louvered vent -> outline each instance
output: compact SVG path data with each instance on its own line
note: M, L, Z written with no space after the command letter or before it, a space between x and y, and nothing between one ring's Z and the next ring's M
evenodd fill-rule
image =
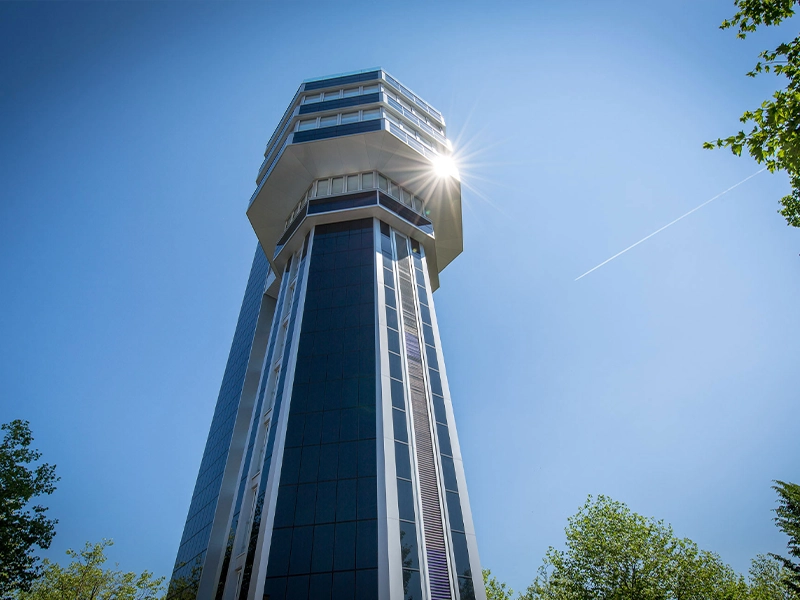
M440 499L440 492L435 463L435 450L431 430L432 425L428 408L417 321L417 314L406 239L396 235L400 297L403 311L403 325L409 381L412 418L415 437L415 451L418 467L420 495L422 507L422 530L424 535L432 600L450 600L452 596Z

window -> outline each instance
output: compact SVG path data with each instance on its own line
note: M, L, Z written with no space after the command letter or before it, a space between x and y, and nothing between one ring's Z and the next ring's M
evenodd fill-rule
M351 123L358 122L359 118L359 112L352 112L350 113L345 113L341 115L341 124L346 124Z
M337 177L332 179L332 185L331 194L341 194L344 190L344 177Z
M367 94L374 93L380 91L380 87L377 83L372 85L366 86L363 87L363 94Z
M359 88L350 88L348 89L344 89L343 92L343 97L348 98L346 97L351 97L359 95Z
M388 120L392 123L402 128L403 126L399 120L394 117L391 113L387 112L386 115L387 120Z
M311 103L318 102L322 99L320 94L314 94L312 95L306 95L304 98L304 103L307 104Z
M328 179L324 180L317 180L317 196L321 196L328 195Z
M362 120L364 121L368 120L377 119L381 117L381 111L378 107L374 109L365 110L363 111Z
M320 127L327 127L334 126L338 124L338 115L330 115L328 116L320 117Z
M362 176L363 189L369 189L375 187L373 182L374 178L373 172L363 173Z
M308 120L304 120L300 121L298 127L298 131L303 131L315 128L317 127L317 119L310 119Z
M329 92L325 92L324 95L324 100L329 100L336 99L340 97L340 90L336 90L336 91Z
M388 180L384 176L379 174L378 177L378 186L381 190L386 191L388 191Z
M259 465L259 469L260 471L264 463L269 437L269 425L271 419L267 418L264 423L265 431L264 437L259 454L257 465Z
M388 194L394 197L398 197L398 186L391 181L388 181Z
M359 175L351 175L347 177L347 192L358 190L359 188L359 181L358 183ZM344 121L344 115L343 117L343 123Z

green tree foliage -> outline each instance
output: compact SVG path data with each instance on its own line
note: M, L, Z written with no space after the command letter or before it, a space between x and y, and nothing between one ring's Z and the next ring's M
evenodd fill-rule
M566 550L549 549L535 579L523 597L527 600L705 600L746 598L748 592L747 583L715 554L701 550L690 540L676 538L671 527L663 522L644 517L632 511L623 503L601 496L594 499L590 496L584 506L568 520Z
M789 537L789 555L796 561L773 554L772 557L783 565L786 571L784 582L785 588L800 597L800 485L776 480L773 489L779 494L779 506L775 510L776 514L775 521L779 529Z
M34 582L29 591L18 593L17 600L156 600L160 594L164 578L154 578L151 572L145 571L140 575L103 567L107 560L105 549L114 543L110 540L105 540L96 544L87 543L82 551L67 550L67 554L72 560L66 568L45 559L41 577Z
M752 128L747 134L743 129L734 135L703 144L705 148L727 147L738 156L746 149L757 162L765 164L770 172L784 171L789 175L792 192L780 200L782 207L779 211L791 226L800 227L800 35L789 42L782 43L775 49L762 51L758 62L748 76L754 77L762 73L772 73L786 78L786 87L777 91L757 109L744 112L739 120L744 124L752 123ZM738 37L743 39L760 26L777 25L794 15L796 0L733 0L738 12L729 20L724 20L721 29L738 28Z
M512 600L514 592L507 584L499 581L496 577L492 575L490 569L483 569L483 579L486 592L487 600Z
M759 555L752 560L749 572L749 593L748 600L797 600L798 596L789 590L784 582L789 574L783 563L770 556Z
M59 478L55 475L55 466L44 463L33 466L42 457L39 451L30 448L33 438L27 421L15 420L0 427L5 432L0 449L0 597L7 598L15 591L28 589L31 583L39 575L38 558L33 552L36 546L42 549L48 548L55 533L54 528L58 520L46 518L47 508L38 504L30 505L33 499L52 493Z

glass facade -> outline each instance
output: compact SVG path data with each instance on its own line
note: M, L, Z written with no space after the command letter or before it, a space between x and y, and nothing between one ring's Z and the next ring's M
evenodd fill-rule
M254 336L269 266L260 244L256 250L230 352L190 506L168 592L167 598L195 598L204 563L224 470L226 465L234 425L239 408L244 380Z
M377 503L374 257L372 219L316 227L314 232L306 296L274 519L264 591L265 600L321 598L349 600L377 598Z
M174 600L485 600L473 527L432 300L440 271L461 252L460 184L456 179L420 184L433 174L431 160L449 152L441 114L383 71L376 69L304 82L268 143L247 213L260 240L168 595ZM365 136L361 139L329 141L339 136Z

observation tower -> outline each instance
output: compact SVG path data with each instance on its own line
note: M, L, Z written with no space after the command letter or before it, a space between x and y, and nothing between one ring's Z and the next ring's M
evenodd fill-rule
M247 210L258 244L169 589L168 598L214 600L485 600L480 564L432 294L439 286L439 273L462 252L461 186L441 113L380 68L308 80L301 84L269 141Z

